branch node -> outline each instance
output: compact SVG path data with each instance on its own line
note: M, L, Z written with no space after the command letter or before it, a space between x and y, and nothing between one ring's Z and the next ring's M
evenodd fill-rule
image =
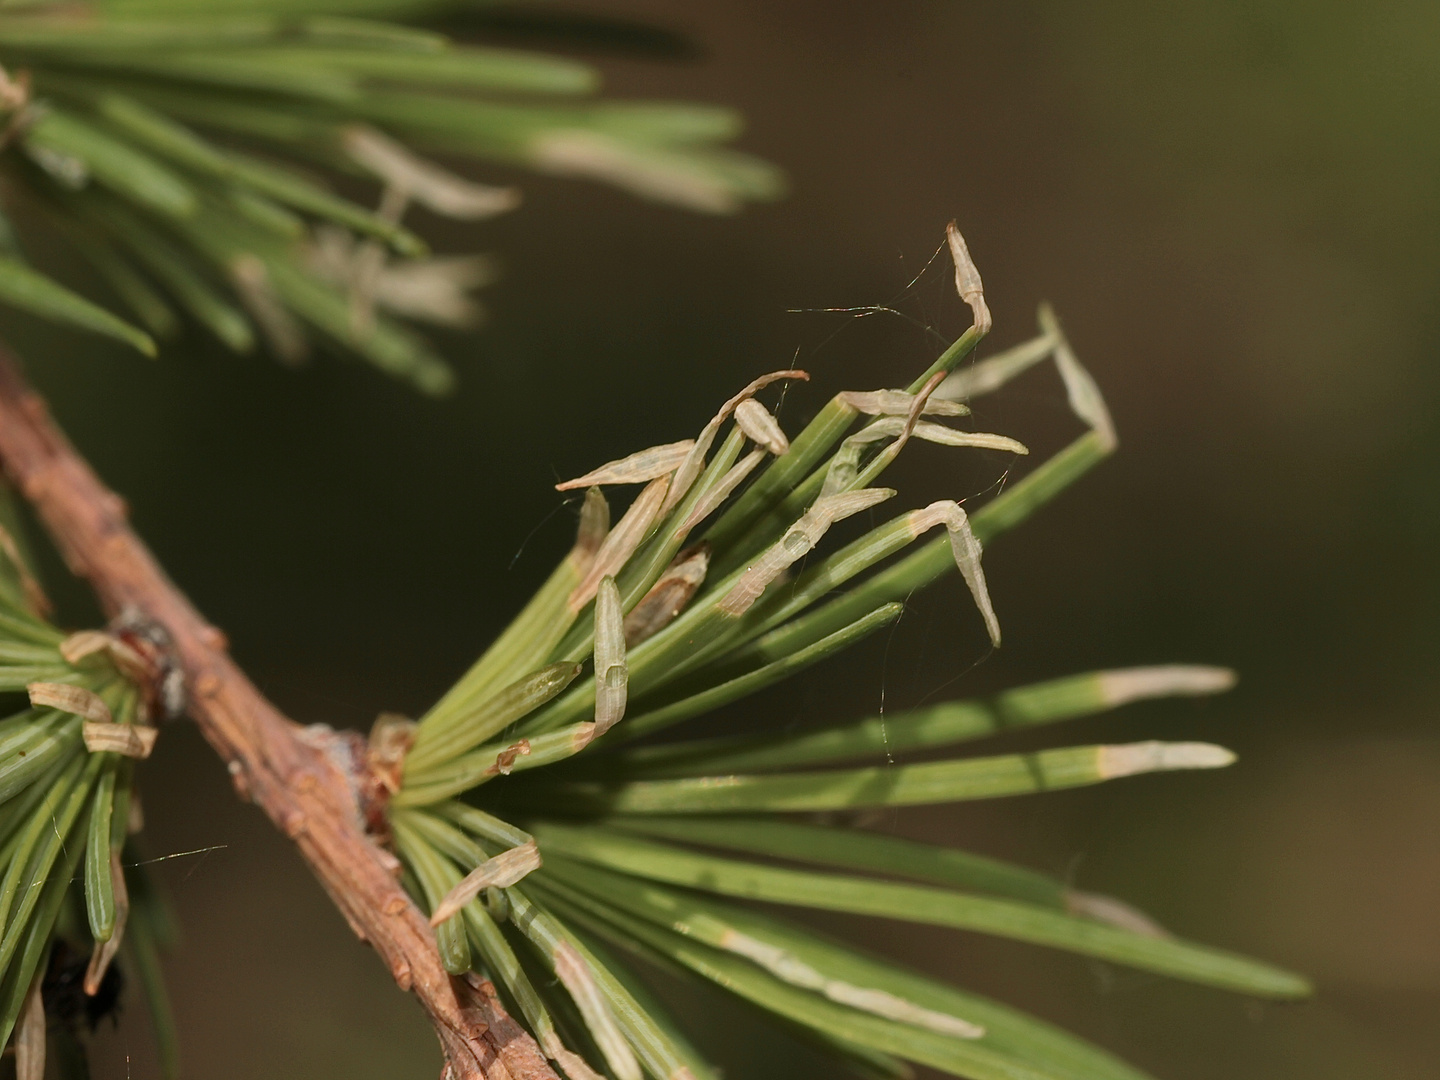
M308 829L308 819L306 813L298 807L285 813L282 823L283 830L290 839L296 839Z
M25 414L34 424L48 424L50 419L48 407L44 399L32 391L26 391L21 396L20 405Z
M173 639L166 628L135 606L127 605L116 619L112 620L109 630L122 648L111 649L111 656L141 691L147 715L164 720L178 719L187 709L184 675L175 651ZM106 542L109 547L117 540L128 546L123 531L112 535Z
M228 651L229 643L227 635L220 629L212 625L206 625L199 632L200 639L208 647L217 651Z
M238 759L232 759L227 764L227 769L237 794L243 801L248 802L252 801L250 784L243 763Z
M26 385L11 354L0 344L0 466L16 488L29 499L67 564L89 581L106 613L121 615L110 627L108 642L68 639L71 652L101 647L136 669L152 715L168 716L188 709L201 733L223 759L239 796L254 800L287 836L300 837L299 850L357 934L373 943L401 989L413 992L427 1011L443 1047L451 1080L555 1080L533 1039L509 1017L486 983L477 1000L461 1000L441 965L433 931L396 883L396 859L366 834L357 779L368 774L364 736L298 726L279 712L225 653L224 634L209 625L177 589L123 518L123 507L50 420L47 407ZM474 1035L476 1006L490 1029L481 1037ZM195 691L187 703L184 692L187 685Z
M392 968L392 975L397 986L403 991L408 992L413 986L413 975L409 964L402 960Z

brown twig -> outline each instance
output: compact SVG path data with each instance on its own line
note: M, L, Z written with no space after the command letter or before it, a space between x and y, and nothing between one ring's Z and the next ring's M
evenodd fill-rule
M0 345L0 466L37 512L73 573L89 581L109 615L136 611L167 629L185 677L190 715L227 765L240 795L254 801L295 844L357 935L378 950L400 988L413 991L432 1019L446 1059L446 1077L456 1080L556 1080L532 1039L508 1017L491 989L478 992L448 977L439 958L432 929L389 871L393 860L367 836L349 778L335 759L264 697L227 654L225 635L205 620L168 578L127 522L125 502L103 485L54 424L42 399L27 386L12 355Z

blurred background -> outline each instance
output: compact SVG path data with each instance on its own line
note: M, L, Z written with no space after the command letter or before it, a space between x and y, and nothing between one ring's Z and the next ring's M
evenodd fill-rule
M634 448L691 435L735 387L793 360L815 379L788 396L782 418L792 432L837 389L902 385L966 319L937 269L911 286L957 217L980 267L997 324L989 348L1032 335L1036 303L1051 300L1114 409L1122 452L986 556L1006 647L988 656L960 589L946 584L919 598L894 634L732 713L738 722L778 725L799 714L849 717L1098 667L1172 661L1232 664L1242 681L1225 699L1140 706L1051 733L1054 739L1207 738L1236 748L1240 764L1221 773L1166 776L952 810L899 810L879 825L1025 862L1134 902L1177 931L1306 971L1321 988L1313 1004L1267 1006L1016 944L896 924L828 922L916 965L1068 1025L1165 1078L1430 1078L1440 1069L1440 671L1440 489L1433 480L1440 447L1440 6L1412 1L1188 5L717 0L571 0L534 18L491 19L486 39L566 51L601 65L613 94L712 101L740 108L750 123L743 145L788 171L790 196L732 219L698 217L578 183L483 173L524 184L526 206L485 226L430 230L446 250L496 250L506 263L487 330L446 340L462 386L450 400L426 401L357 364L324 358L299 371L227 355L197 335L150 364L103 345L16 322L11 336L71 437L131 504L135 523L265 691L298 720L366 728L379 710L421 711L464 669L569 545L574 518L550 485ZM146 769L147 844L155 855L218 848L161 864L187 935L169 965L190 1076L434 1076L440 1058L424 1019L333 910L288 844L233 793L222 768L191 727L170 730ZM666 988L732 1077L827 1077L827 1065L719 999ZM1047 454L1076 434L1058 380L1046 369L982 403L981 427L1017 435ZM999 476L919 452L897 474L912 500L978 495ZM97 1077L154 1076L147 1021L138 1002L96 1044ZM890 303L914 319L796 312ZM76 624L90 618L82 589L59 587Z

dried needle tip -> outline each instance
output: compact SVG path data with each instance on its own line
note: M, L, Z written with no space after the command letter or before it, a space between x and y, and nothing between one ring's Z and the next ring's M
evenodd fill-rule
M602 578L617 574L642 542L659 514L669 486L668 478L662 476L646 486L601 544L584 578L572 592L566 604L572 613L577 613L593 598Z
M752 381L737 394L725 402L715 416L705 425L691 450L677 470L670 490L661 512L668 513L685 495L700 474L706 456L721 426L734 412L738 406L772 383L784 379L809 380L808 372L797 369L786 369L768 373Z
M109 870L115 907L115 920L111 936L105 941L95 943L83 982L83 988L86 994L92 997L98 993L109 967L121 946L130 908L130 901L119 852L111 851Z
M886 488L866 488L832 495L821 495L806 513L787 530L782 537L749 566L717 606L724 614L737 618L750 608L768 586L788 568L811 551L833 524L895 496L895 490Z
M613 577L605 577L597 589L594 613L594 662L596 693L594 721L595 725L594 738L601 736L623 718L627 701L629 676L627 667L623 612L618 589Z
M885 991L855 985L828 977L787 950L728 927L720 936L718 942L720 947L750 960L784 981L820 993L831 1000L859 1010L954 1037L970 1039L979 1038L985 1034L985 1028L958 1017L929 1009Z
M669 624L684 608L704 581L710 563L710 546L703 542L678 554L655 584L624 619L624 634L627 648L632 648Z
M859 482L859 459L865 443L894 436L894 441L875 456L866 468L866 475L873 478L897 457L921 422L919 418L927 407L931 395L945 377L943 372L936 372L915 395L898 395L908 402L904 417L883 415L844 441L828 467L821 488L821 499L848 491ZM939 425L926 423L922 426L957 435ZM847 395L843 394L837 398L844 402ZM863 400L871 395L856 395ZM900 403L893 398L891 404ZM894 392L877 392L888 395Z
M1228 668L1198 665L1160 665L1103 671L1097 675L1100 694L1107 707L1117 707L1137 700L1173 696L1201 696L1230 690L1236 684L1236 673Z
M386 261L383 248L372 240L358 241L344 228L318 225L303 252L310 269L318 276L351 292L353 311L361 316L361 329L367 329L370 315L363 310L366 304L406 317L459 328L473 328L483 323L486 311L469 293L492 283L500 276L496 260L484 255L446 256L407 259L399 262Z
M754 399L746 399L737 405L734 415L735 423L746 437L776 456L781 456L789 451L789 442L779 424L767 409Z
M610 485L644 483L674 472L685 459L695 444L695 440L683 440L678 442L651 447L608 463L582 476L557 484L555 489L560 491L596 485Z
M115 639L107 632L95 630L84 630L71 634L60 643L59 650L66 662L73 665L90 656L109 649Z
M905 418L888 416L869 424L846 440L846 445L867 443L886 438L902 436L908 426L911 436L940 445L997 450L1028 456L1028 447L1009 437L991 433L962 431L932 422L916 421L912 424Z
M533 750L530 740L522 738L499 751L490 767L486 771L487 775L509 775L514 771L515 763L519 758L529 756Z
M600 487L592 487L587 490L580 514L576 541L571 553L572 560L582 567L582 572L588 569L609 531L610 525L610 508Z
M968 251L967 245L955 222L951 221L946 227L947 239L955 269L956 288L960 297L972 310L975 328L981 334L989 333L992 323L991 315L985 302L981 277Z
M556 175L599 179L644 198L670 203L705 213L728 214L739 210L742 202L729 181L706 171L676 168L667 161L634 148L610 134L570 127L549 131L530 140L524 149L536 169Z
M1047 332L1019 345L989 357L968 367L962 367L951 374L936 391L935 398L953 400L969 400L997 390L1019 375L1052 355L1057 339L1056 335Z
M913 409L915 396L900 390L880 390L866 392L850 391L842 392L839 397L843 403L859 412L869 415L892 416L908 416ZM935 415L958 416L970 414L969 408L961 403L932 396L925 401L921 411L923 415Z
M562 730L570 732L570 754L578 753L591 743L594 739L596 734L596 724L592 721L585 721L576 724L569 728Z
M413 153L405 147L377 130L363 125L353 125L345 129L342 138L344 149L354 161L384 181L386 185L437 213L458 219L471 220L490 217L518 207L521 198L518 189L479 184L465 179Z
M715 511L764 459L766 451L757 449L752 451L728 470L721 480L698 500L678 530L687 536L693 528Z
M1228 766L1236 760L1236 755L1226 748L1213 744L1197 742L1175 742L1147 741L1138 743L1102 746L1098 748L1096 770L1101 779L1110 779L1149 772L1188 769L1216 768Z
M913 536L918 536L934 526L943 524L947 531L954 560L984 621L992 645L998 648L1001 643L1001 632L989 593L981 561L983 553L982 545L974 533L963 509L953 501L939 501L910 514L910 529Z
M1087 423L1100 438L1107 450L1113 450L1118 444L1118 436L1110 413L1097 384L1087 370L1081 365L1060 329L1058 320L1047 304L1039 308L1038 318L1042 329L1056 340L1054 356L1057 368L1066 387L1068 402L1075 415Z
M436 927L456 914L486 888L505 888L516 884L529 874L541 866L541 858L534 841L530 842L501 853L480 864L456 885L439 903L430 917L430 926Z
M113 753L139 760L148 759L158 738L158 729L147 725L132 725L118 724L108 721L85 721L82 725L83 741L89 753L107 752Z
M28 683L27 690L31 704L36 707L48 707L83 717L88 720L107 724L113 722L110 710L103 700L91 691L73 685L43 682Z
M1106 895L1075 890L1067 890L1065 894L1065 907L1067 912L1120 928L1142 936L1162 939L1172 937L1166 929L1142 911L1120 900Z
M443 256L385 264L374 278L372 295L375 305L399 315L444 326L465 329L476 328L485 322L486 309L469 294L494 282L499 275L495 260L483 255Z
M231 264L231 277L241 301L259 325L263 335L278 359L289 364L298 364L306 359L309 349L305 333L301 325L284 305L274 288L265 265L257 256L247 253L237 257Z
M925 383L914 397L909 411L902 422L892 418L882 419L869 426L890 425L897 422L901 423L898 437L895 441L880 452L867 468L869 475L876 475L874 469L887 467L893 461L908 442L917 425L930 397L945 378L944 372L935 372ZM935 427L940 425L929 425Z

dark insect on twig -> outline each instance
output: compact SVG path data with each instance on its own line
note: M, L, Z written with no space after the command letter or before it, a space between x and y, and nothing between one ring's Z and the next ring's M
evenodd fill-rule
M106 971L96 994L88 996L83 989L90 955L75 948L62 938L57 938L52 949L49 963L42 985L42 995L46 1016L51 1025L61 1025L73 1035L92 1034L103 1020L108 1019L117 1024L126 980L118 964L112 963Z

